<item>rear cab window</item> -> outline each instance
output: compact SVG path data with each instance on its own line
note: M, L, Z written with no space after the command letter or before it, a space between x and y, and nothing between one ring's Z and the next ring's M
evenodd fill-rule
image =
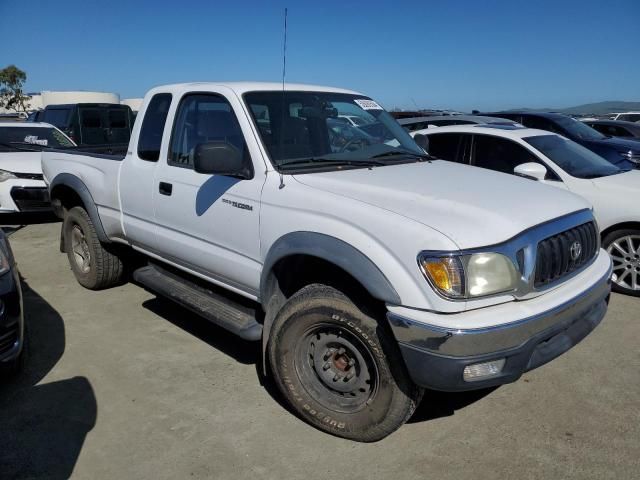
M170 105L171 105L172 95L168 93L158 93L152 97L146 110L144 118L142 123L138 140L137 151L138 157L143 160L150 161L158 161L160 154L160 150L163 133Z

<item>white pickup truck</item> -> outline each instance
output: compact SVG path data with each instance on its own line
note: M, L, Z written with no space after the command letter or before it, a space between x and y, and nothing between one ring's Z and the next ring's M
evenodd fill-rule
M195 83L155 87L146 96L136 120L129 147L117 156L58 150L43 152L43 169L55 212L64 219L61 241L77 280L87 288L100 290L126 280L131 248L146 260L133 271L134 281L178 302L245 339L262 342L267 369L295 411L309 423L332 434L360 441L377 441L401 426L412 414L425 388L459 392L507 383L562 354L591 332L605 315L610 291L611 259L600 247L597 225L587 202L573 194L539 183L430 158L389 114L372 99L353 91L314 86L259 83ZM362 117L361 127L336 120L345 115Z

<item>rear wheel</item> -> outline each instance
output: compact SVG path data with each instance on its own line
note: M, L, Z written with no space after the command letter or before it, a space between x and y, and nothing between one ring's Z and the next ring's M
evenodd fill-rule
M120 283L124 275L124 268L121 259L114 253L101 244L96 232L95 227L86 211L81 207L73 207L66 214L63 225L65 248L72 270L78 282L86 288L95 290L109 287Z
M617 292L634 296L640 296L640 230L627 229L611 232L603 240L603 246L607 251L611 257L613 262L612 289Z
M317 428L338 436L358 441L371 442L384 438L405 423L414 411L422 395L422 390L413 384L406 371L403 360L395 342L378 321L363 312L346 296L333 288L316 284L304 288L290 298L276 317L269 343L269 356L271 368L280 389L291 405L302 418Z

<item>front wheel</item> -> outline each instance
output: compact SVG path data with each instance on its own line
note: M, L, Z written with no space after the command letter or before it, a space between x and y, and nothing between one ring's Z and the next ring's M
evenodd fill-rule
M420 400L423 392L409 378L397 345L378 321L363 312L342 293L330 287L316 284L305 287L288 300L276 317L269 343L269 361L277 384L289 403L303 419L317 428L338 436L358 441L369 442L380 440L395 431L409 419Z
M611 257L613 262L612 289L616 292L634 296L640 296L640 230L628 229L626 230L620 230L609 233L603 240L603 246L607 251Z

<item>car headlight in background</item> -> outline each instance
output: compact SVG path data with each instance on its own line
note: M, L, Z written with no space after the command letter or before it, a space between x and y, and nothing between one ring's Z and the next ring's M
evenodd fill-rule
M637 153L631 150L624 152L619 152L624 158L637 164L640 164L640 153Z
M13 173L8 171L2 170L0 170L0 182L3 182L10 179L14 179L17 178Z
M514 264L509 258L504 255L496 253L478 253L467 255L460 255L432 256L427 251L418 255L418 262L423 273L430 283L438 292L447 297L456 299L473 298L511 291L516 289L519 276Z
M12 253L9 245L3 235L0 239L0 276L6 273L10 270L11 266Z

